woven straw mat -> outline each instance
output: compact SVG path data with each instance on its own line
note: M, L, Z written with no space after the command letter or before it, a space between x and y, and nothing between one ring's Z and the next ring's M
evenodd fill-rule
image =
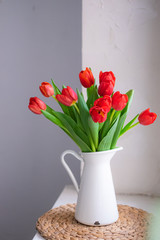
M147 231L149 223L150 214L140 209L139 209L125 205L118 205L119 219L114 223L109 225L103 226L89 226L81 224L76 221L74 217L75 209L75 204L66 204L68 205L61 206L53 209L47 212L37 220L36 228L42 237L43 237L47 240L61 240L65 239L72 240L96 240L94 239L101 240L143 240L147 239Z

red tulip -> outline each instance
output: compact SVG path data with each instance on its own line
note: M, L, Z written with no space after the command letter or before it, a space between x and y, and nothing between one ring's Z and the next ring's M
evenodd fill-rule
M149 112L150 108L149 108L145 110L139 115L138 119L140 124L145 125L149 125L153 123L156 119L157 118L157 114L153 112Z
M88 68L86 68L86 70L80 72L79 75L80 81L83 87L88 88L89 88L93 85L95 80L94 81L94 77L91 70Z
M121 111L126 105L128 101L128 96L126 94L122 94L118 91L114 93L112 99L112 107L117 111Z
M46 110L46 105L43 101L36 97L34 97L30 98L30 99L28 107L33 113L37 114L41 114L41 110Z
M107 112L105 107L93 106L89 111L90 114L94 122L98 122L100 123L104 122L107 118Z
M97 98L99 99L95 100L94 105L90 110L91 111L89 111L92 118L94 122L98 122L100 123L104 122L107 118L107 113L110 111L112 103L112 100L110 96L107 95L101 98Z
M115 77L112 71L102 73L104 72L100 71L99 76L99 81L101 85L101 82L105 82L110 81L112 82L114 88L116 78Z
M98 94L101 96L107 95L111 95L113 92L114 85L113 85L112 81L109 81L109 80L105 82L101 82L98 89Z
M112 104L112 98L110 96L106 95L104 97L100 98L99 97L96 101L95 99L94 106L103 107L106 112L108 113L110 111Z
M45 97L49 97L54 95L54 90L51 84L47 82L43 82L42 82L40 87L39 85L39 88L41 92Z
M67 106L70 106L76 103L78 99L77 95L73 90L71 87L67 86L67 88L65 88L62 90L62 94L58 94L56 95L56 99L63 104Z

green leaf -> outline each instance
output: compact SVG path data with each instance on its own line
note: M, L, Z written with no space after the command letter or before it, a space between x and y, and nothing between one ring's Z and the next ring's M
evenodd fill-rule
M117 128L114 135L111 146L111 149L115 148L117 141L120 135L121 129L123 128L124 124L125 121L129 110L133 99L134 91L135 90L130 90L126 93L128 97L128 102L126 106L122 111L120 117L117 127Z
M76 121L78 127L80 127L80 128L84 133L85 131L82 124L81 120L80 115L75 108L76 107L73 107L73 111L76 119L75 121Z
M90 91L91 92L94 86L92 85L91 87L86 89L87 91L87 99L90 95Z
M47 106L46 111L53 115L54 110L50 107L47 105L45 106Z
M58 119L54 116L48 111L46 110L47 111L41 110L42 114L49 120L58 126L67 134L71 137L70 133L68 131L63 125L60 121L59 119Z
M98 100L97 86L93 86L93 84L91 87L87 89L88 96L87 105L89 109L94 105L94 102L97 98Z
M124 134L124 133L130 129L130 127L135 121L139 115L138 113L122 130L121 129L120 136Z
M98 146L99 131L99 123L96 123L93 121L91 116L89 116L88 121L88 123L91 134L96 150Z
M84 153L85 152L89 152L91 151L90 147L90 143L87 136L77 125L73 119L69 116L60 112L58 112L54 111L54 115L61 121L63 125L69 132L74 140Z
M62 123L64 123L67 127L68 125L70 130L72 128L76 135L78 135L82 140L86 142L87 145L89 145L89 141L87 135L79 128L74 120L69 116L60 112L55 112L54 114L60 119Z
M54 94L56 94L54 95L61 94L61 92L56 85L52 79L51 80L54 90Z
M46 110L41 110L42 114L48 119L57 125L62 128L64 127L59 119L58 119L49 112Z
M85 101L83 96L80 94L79 90L77 90L78 99L78 103L77 104L80 111L80 116L82 124L87 134L89 133L88 119L89 117L90 116L88 107Z
M119 119L119 115L118 118L114 121L107 134L101 141L98 147L98 151L105 151L110 149L111 147L112 140L117 126Z
M116 130L112 141L111 148L112 149L114 149L116 146L117 141L119 137L119 135L123 125L126 118L126 114L127 115L125 112L122 116L120 116L119 122L118 122Z
M94 85L93 85L89 88L87 88L87 98L89 98L94 88Z
M126 93L128 97L128 102L125 108L122 110L121 115L125 114L123 113L128 113L133 99L134 94L134 90L130 90Z
M74 134L71 128L68 123L65 123L65 125L63 121L61 122L58 118L53 115L54 114L56 115L54 110L48 106L47 107L46 111L43 110L41 111L44 116L55 124L59 126L74 142L78 145L83 152L90 152L91 150L80 138ZM82 133L82 137L84 138L84 136ZM85 137L87 140L88 142L88 140L85 135ZM63 114L63 115L65 114L61 113L59 114ZM68 117L67 114L66 116ZM63 125L62 123L62 122L63 122ZM57 115L58 117L58 114Z
M110 118L111 112L112 111L108 112L106 121L105 121L101 130L100 139L101 140L105 137L110 128Z
M88 136L91 146L91 147L93 151L97 151L96 150L92 137L89 126L88 120L90 116L88 107L85 101L83 96L81 94L77 88L78 102L77 104L80 112L80 117L82 124L83 127Z
M72 139L80 148L83 152L90 152L91 150L89 146L89 144L90 144L87 136L79 127L70 116L67 115L60 112L57 112L51 108L47 105L47 110L42 112L44 116L56 124L64 130ZM56 118L56 122L55 120ZM87 142L84 142L85 141Z
M67 88L63 83L62 88L62 89Z
M68 107L69 114L74 121L76 121L75 110L74 106L69 106L71 107Z
M116 111L114 115L113 116L112 122L113 121L118 117L119 114L120 116L121 112L122 111Z
M102 129L105 122L101 122L103 123L99 123L99 131L101 131L101 129Z

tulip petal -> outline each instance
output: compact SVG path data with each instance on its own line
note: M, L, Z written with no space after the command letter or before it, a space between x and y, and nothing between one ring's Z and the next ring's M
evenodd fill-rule
M37 114L41 114L41 110L38 108L37 107L37 106L33 104L29 104L28 107L33 113Z
M41 92L45 97L49 97L54 95L54 90L51 84L47 82L43 82L42 82L40 87L39 85L39 88Z
M91 69L87 68L86 69L85 71L81 71L79 74L79 78L81 83L83 87L88 88L89 88L93 85L95 80L94 81L94 77L92 73Z
M145 125L149 125L153 123L156 119L157 118L157 114L149 111L151 109L149 108L145 110L139 115L138 119L140 124Z
M67 86L67 89L70 96L74 101L77 101L78 99L77 95L74 91L70 86Z
M114 88L116 78L115 77L112 71L106 72L103 73L102 70L99 74L99 80L100 84L103 82L111 81L113 85Z
M43 101L36 97L31 97L29 101L29 103L28 107L33 113L37 114L41 114L41 110L46 110L46 105Z
M46 104L40 99L36 97L35 96L35 101L41 110L46 110Z
M112 97L112 106L116 111L120 111L124 109L127 104L128 100L128 96L126 94L122 94L118 91L114 93Z
M97 122L101 123L105 121L107 118L107 113L106 109L108 108L105 107L93 106L90 110L89 112L93 120L93 121L97 123Z
M95 99L94 106L103 107L107 108L106 109L106 112L109 112L111 108L112 102L112 98L110 96L106 95L104 97L100 98L99 97L96 101Z
M56 97L57 100L61 103L67 106L71 106L73 104L73 100L66 96L61 94L57 94Z
M98 93L100 96L111 95L113 92L114 86L112 82L113 81L109 81L109 80L105 82L101 82L98 88Z
M69 92L67 88L63 88L62 91L62 95L67 96L65 97L71 98L71 94L70 96Z
M67 86L67 88L63 88L62 93L63 94L58 94L56 95L56 99L63 104L67 106L70 106L76 103L78 99L77 95L71 87Z

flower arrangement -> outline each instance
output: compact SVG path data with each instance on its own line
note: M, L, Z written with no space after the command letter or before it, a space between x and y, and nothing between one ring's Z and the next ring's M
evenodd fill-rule
M52 79L52 85L47 82L43 82L39 88L42 94L46 97L53 97L60 106L63 112L58 112L53 109L44 103L43 101L36 97L30 98L29 106L28 106L31 111L36 114L42 114L53 123L57 125L78 145L82 152L89 152L104 151L116 148L117 141L123 134L140 123L142 125L149 125L153 123L157 117L156 113L150 112L149 108L138 114L129 122L125 126L125 122L133 97L134 91L130 90L125 94L121 94L119 91L113 92L116 78L112 71L99 73L99 86L96 85L94 76L90 68L86 68L86 70L79 72L79 78L81 83L84 88L87 88L87 98L86 102L83 95L84 94L77 89L77 94L70 86L64 87L61 92Z

